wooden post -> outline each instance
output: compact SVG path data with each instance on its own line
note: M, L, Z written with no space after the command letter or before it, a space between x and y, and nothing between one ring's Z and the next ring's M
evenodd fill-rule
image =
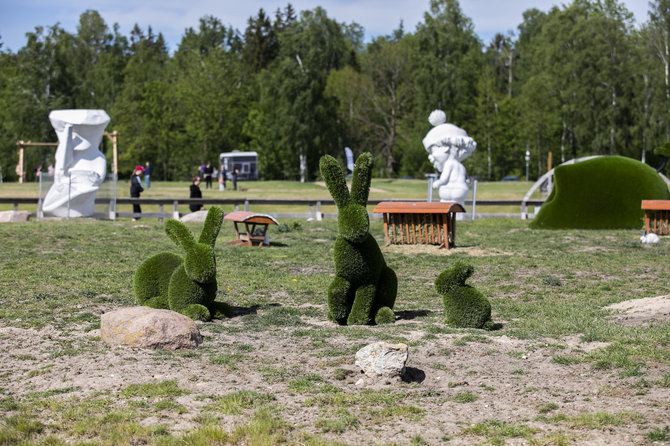
M548 167L547 172L551 171L552 167L552 152L548 152Z
M24 158L24 142L20 140L17 144L19 148L19 158L17 167L16 171L18 178L19 184L22 184L24 181L24 176L23 172L24 168L23 162Z
M114 175L118 175L118 140L119 132L116 130L110 133L108 132L103 133L112 141L113 158L113 162L112 167Z

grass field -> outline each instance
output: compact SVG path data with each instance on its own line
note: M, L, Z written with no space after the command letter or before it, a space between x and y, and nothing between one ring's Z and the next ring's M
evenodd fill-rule
M229 181L227 190L219 192L217 184L214 189L205 189L202 183L201 188L204 198L318 198L330 199L330 196L324 184L319 182L302 183L293 181L256 181L252 182L238 182L238 191L233 191ZM373 179L370 198L375 199L427 199L427 184L425 180ZM477 200L509 199L521 200L532 185L530 182L478 182L477 191ZM141 194L142 198L189 198L189 182L170 182L152 181L152 187ZM33 182L24 184L12 183L0 183L0 197L38 197L38 183ZM307 213L306 206L255 206L252 210L257 212L280 213ZM498 213L516 213L521 211L518 206L489 206L480 208L477 212ZM117 185L117 197L129 197L128 180L121 180ZM20 210L36 212L36 205L19 205ZM145 205L142 212L158 212L158 206ZM0 211L13 209L11 204L0 204ZM337 212L334 207L324 207L322 212L331 213ZM119 211L129 212L133 209L129 206L119 206ZM180 206L180 212L189 213L188 206ZM233 205L223 209L227 212L232 211ZM437 191L433 191L433 198L438 199ZM538 194L532 198L543 198ZM473 198L471 193L468 199Z
M618 314L606 306L628 300L666 302L670 293L670 239L650 247L639 244L639 231L530 230L520 219L491 219L457 223L456 248L448 252L431 247L387 247L382 251L399 278L395 324L375 327L340 327L326 321L326 290L334 272L332 247L337 234L337 221L284 220L286 233L270 228L271 248L249 248L226 245L235 235L226 221L215 248L218 265L219 299L235 307L234 318L197 324L206 339L197 350L170 352L110 348L99 338L100 313L134 305L131 286L134 270L146 257L164 250L180 253L156 221L52 221L0 225L0 445L78 445L343 444L534 444L538 445L667 443L670 439L670 329L667 305L649 314ZM476 268L470 283L490 298L498 331L454 330L443 323L442 303L433 286L436 276L456 260L470 261ZM408 372L403 381L364 381L354 363L355 351L378 339L409 344ZM281 184L255 183L244 192L259 194L279 193ZM372 183L395 194L411 189L404 182ZM175 190L159 182L144 196L162 196ZM383 240L381 223L373 221L371 229L377 240ZM307 183L304 196L326 191ZM426 185L415 183L412 194L419 197ZM495 192L500 195L520 193L522 189ZM188 226L197 233L202 225L194 223Z

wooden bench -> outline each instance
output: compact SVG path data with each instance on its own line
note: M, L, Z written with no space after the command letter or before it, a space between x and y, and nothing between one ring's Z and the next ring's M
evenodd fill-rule
M645 229L646 233L654 233L658 235L670 235L670 200L642 200L641 208L645 211Z
M234 211L224 216L224 220L229 220L234 222L236 236L236 240L228 243L233 244L251 246L257 244L258 246L269 245L269 242L266 237L267 229L270 224L279 225L274 217L266 214L261 214L245 211ZM241 232L237 226L244 222L246 232Z
M374 208L373 213L383 213L385 240L385 246L392 244L431 244L448 249L454 246L456 213L466 211L459 203L443 202L381 202Z

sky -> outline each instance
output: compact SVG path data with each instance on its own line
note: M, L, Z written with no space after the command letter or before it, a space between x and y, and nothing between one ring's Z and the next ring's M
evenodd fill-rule
M97 10L110 28L115 23L119 23L121 35L128 36L135 22L145 31L149 25L155 33L162 33L171 52L176 50L186 27L198 28L200 18L206 15L214 15L227 26L231 26L243 32L249 17L257 15L259 8L263 9L272 16L277 9L282 9L290 2L296 11L308 10L320 6L326 10L329 17L343 23L355 22L364 27L367 41L376 36L390 34L402 21L407 32L414 32L418 23L423 21L424 13L429 10L430 0L323 0L317 1L295 0L62 0L0 0L0 40L3 49L15 52L26 44L25 33L34 30L35 26L51 26L57 23L68 32L76 33L79 15L88 9ZM515 32L525 10L535 8L547 12L552 6L568 4L572 1L542 0L460 0L461 9L473 22L475 31L485 44L497 33ZM624 5L634 14L637 25L648 21L648 0L623 0Z

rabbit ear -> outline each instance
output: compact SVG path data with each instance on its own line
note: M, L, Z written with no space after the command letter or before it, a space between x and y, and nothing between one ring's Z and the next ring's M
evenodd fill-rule
M335 202L338 208L342 208L349 204L350 196L347 186L345 176L337 161L331 155L323 155L320 160L320 168L321 174L327 186L329 191Z
M209 245L213 248L220 230L224 214L220 207L211 207L208 212L206 218L203 229L197 242Z
M165 223L165 231L172 241L179 246L186 252L190 251L195 243L195 239L193 235L183 223L177 220L171 219Z
M371 180L371 173L373 165L373 157L368 151L359 156L355 163L352 180L351 195L352 201L363 206L367 206Z

